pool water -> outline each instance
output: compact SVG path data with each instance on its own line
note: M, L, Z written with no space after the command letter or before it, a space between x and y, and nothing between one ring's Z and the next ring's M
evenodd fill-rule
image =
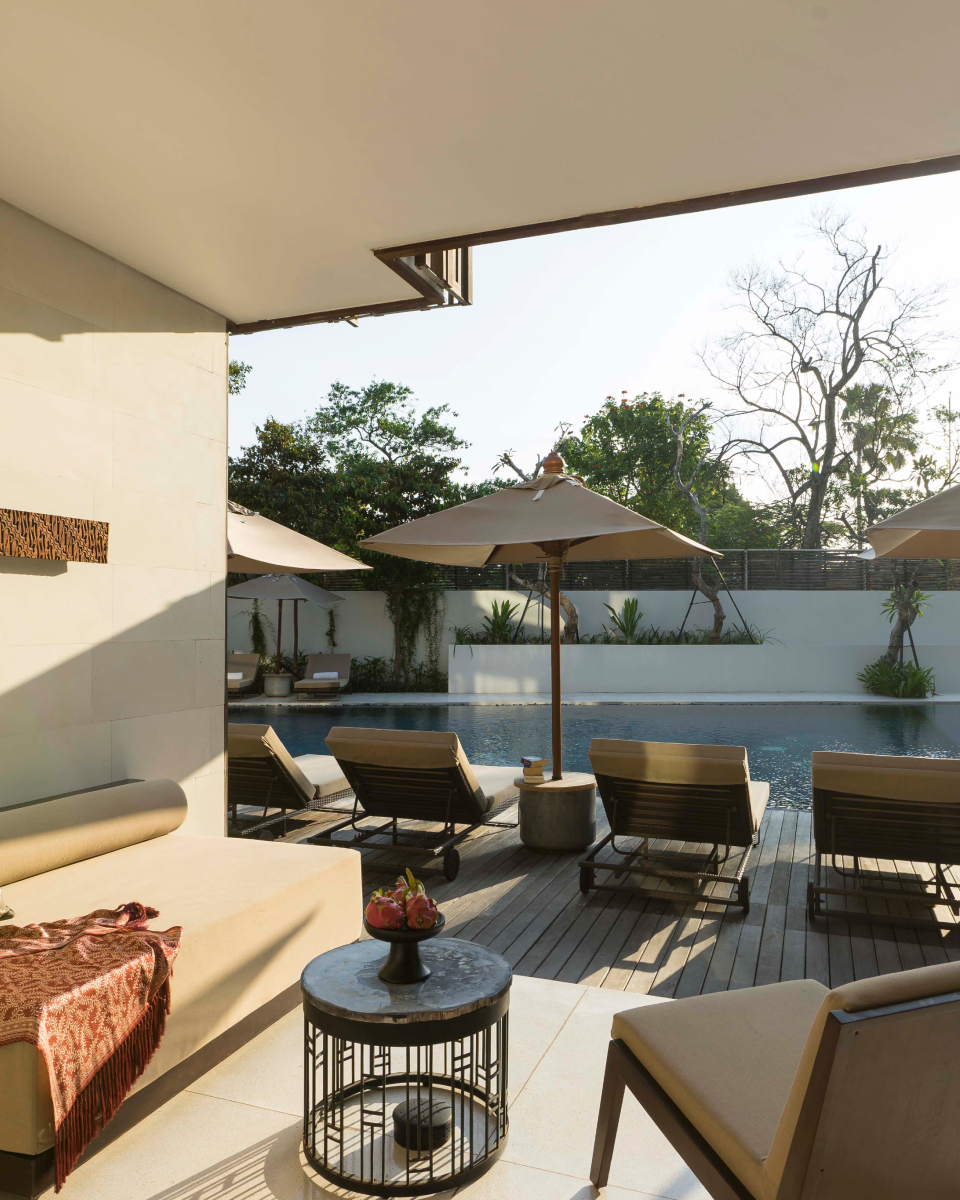
M810 757L813 750L848 751L916 756L960 757L960 705L931 703L922 705L744 703L730 703L563 706L564 767L589 772L588 749L593 737L747 746L751 777L771 782L771 805L803 809L810 806ZM328 752L323 742L332 725L343 725L456 732L470 760L479 764L519 766L521 756L538 754L549 758L551 743L550 707L539 705L415 705L341 706L336 709L246 707L230 710L230 722L270 723L292 755Z

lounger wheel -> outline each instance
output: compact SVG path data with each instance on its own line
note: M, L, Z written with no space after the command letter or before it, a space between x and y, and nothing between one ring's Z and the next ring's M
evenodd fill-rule
M580 871L579 884L580 892L585 895L589 893L594 887L595 881L595 873L593 868L589 867L581 866Z
M270 841L276 840L274 832L268 829L264 829L259 834L259 840Z
M443 857L443 871L445 878L449 881L455 880L459 872L460 866L460 856L458 850L454 849L447 850Z
M742 908L745 916L749 911L750 907L749 890L749 878L745 876L740 879L738 886L738 903Z

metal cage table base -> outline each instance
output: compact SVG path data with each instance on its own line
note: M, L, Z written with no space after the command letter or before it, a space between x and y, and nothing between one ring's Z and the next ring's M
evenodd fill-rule
M422 984L388 985L377 977L387 949L379 942L367 941L336 949L314 960L303 973L305 1070L304 1093L303 1160L321 1179L358 1193L381 1196L417 1196L450 1189L474 1179L491 1167L506 1146L510 969L503 959L483 947L448 938L422 944L421 953L432 974ZM440 1113L444 1125L404 1126L406 1146L399 1140L394 1113L412 1105L414 1112Z

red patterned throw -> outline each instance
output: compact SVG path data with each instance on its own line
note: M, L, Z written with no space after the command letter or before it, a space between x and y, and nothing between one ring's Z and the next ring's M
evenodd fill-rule
M97 910L82 917L24 926L0 926L0 1046L23 1040L37 1047L46 1062L54 1109L56 1187L58 1191L86 1145L104 1128L150 1061L163 1035L170 1002L170 976L183 932L178 926L163 932L148 930L146 922L160 914L135 901L113 910Z

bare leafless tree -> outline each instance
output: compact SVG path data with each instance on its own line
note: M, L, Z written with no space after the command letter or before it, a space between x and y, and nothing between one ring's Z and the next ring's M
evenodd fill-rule
M906 409L919 382L947 368L933 359L932 352L941 337L933 324L943 289L897 290L886 281L891 251L882 245L871 246L862 230L854 228L849 218L826 210L817 215L813 227L816 248L825 253L825 261L811 263L802 257L792 265L778 264L772 268L756 264L735 272L730 280L736 307L743 315L742 327L702 354L702 361L712 376L736 401L728 416L749 420L737 448L771 471L762 472L775 491L786 495L802 528L802 547L815 549L822 545L825 502L834 477L846 467L849 454L842 440L840 393L856 382L884 384L901 410Z

